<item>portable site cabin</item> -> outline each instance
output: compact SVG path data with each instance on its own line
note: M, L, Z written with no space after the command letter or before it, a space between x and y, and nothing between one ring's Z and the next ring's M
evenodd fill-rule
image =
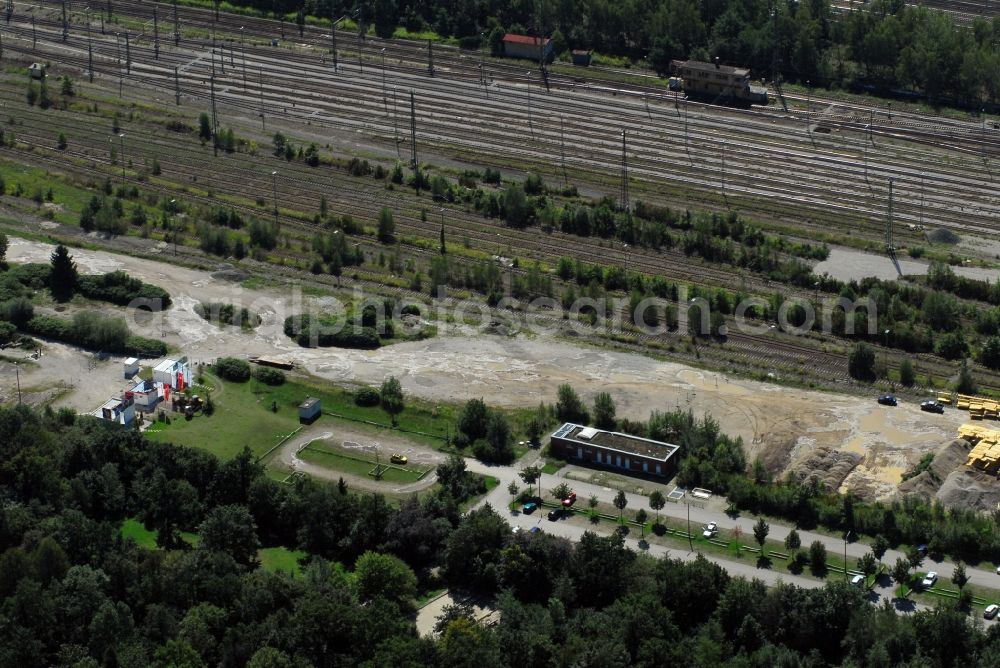
M314 397L308 397L299 407L299 419L301 424L310 424L316 420L321 415L321 400Z
M191 385L191 371L186 357L177 360L169 359L165 359L156 366L153 370L153 382L161 386L165 385L176 391L182 391Z
M140 372L140 366L138 358L132 357L124 359L123 366L123 375L125 379L130 379Z
M34 62L29 66L28 70L29 76L33 79L42 79L45 74L45 66L40 63Z

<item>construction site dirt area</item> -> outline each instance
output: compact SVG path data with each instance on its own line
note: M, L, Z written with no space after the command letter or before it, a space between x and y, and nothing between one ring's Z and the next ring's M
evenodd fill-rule
M119 269L169 291L174 306L146 323L128 322L137 333L159 338L195 363L225 356L267 356L293 360L298 370L335 383L377 385L390 375L398 377L405 394L433 401L461 402L480 397L488 404L509 407L530 407L555 402L559 385L569 383L589 404L598 392L609 392L616 402L618 417L646 420L652 410L685 409L717 419L723 432L743 438L749 462L759 457L775 476L791 469L806 475L816 473L832 489L850 490L865 498L886 498L894 493L903 473L914 466L923 455L954 439L959 426L968 420L968 414L948 408L943 415L923 413L915 402L891 407L877 405L874 390L869 397L827 393L735 378L637 354L582 346L550 334L510 337L453 329L438 322L438 336L367 350L300 347L282 332L283 317L301 311L304 302L324 300L328 297L304 297L296 289L248 289L230 281L227 272L214 273L100 251L73 249L72 254L81 272L90 273ZM54 402L90 412L108 398L111 389L124 387L120 359L90 364L92 354L45 343L42 357L21 371L22 385L40 388L52 383L69 390ZM208 323L194 312L194 306L203 301L244 304L261 315L262 325L250 331ZM53 246L12 237L7 259L12 262L46 262ZM10 398L14 373L4 366L0 394ZM835 476L830 475L831 457L839 462Z

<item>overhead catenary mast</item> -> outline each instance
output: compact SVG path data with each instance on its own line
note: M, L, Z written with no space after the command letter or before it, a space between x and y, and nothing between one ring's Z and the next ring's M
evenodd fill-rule
M620 204L623 211L629 211L629 186L628 171L627 152L626 131L623 127L622 132L622 142L621 173Z
M418 165L417 159L416 136L415 109L415 100L413 91L411 90L410 94L411 100L411 149L412 153L411 158L411 168L416 169Z

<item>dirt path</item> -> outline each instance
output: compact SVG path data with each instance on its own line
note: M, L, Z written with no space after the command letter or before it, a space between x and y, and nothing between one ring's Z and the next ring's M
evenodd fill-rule
M360 476L331 469L300 459L297 454L305 447L316 440L329 441L343 447L356 448L363 453L372 453L377 445L384 456L395 451L407 455L411 464L433 468L447 459L444 454L387 432L375 433L350 427L341 423L335 425L327 423L306 429L282 446L273 462L290 472L298 471L320 479L335 481L342 478L350 485L367 490L400 494L414 493L428 488L436 482L436 476L432 471L416 482L404 485L375 480L367 476Z

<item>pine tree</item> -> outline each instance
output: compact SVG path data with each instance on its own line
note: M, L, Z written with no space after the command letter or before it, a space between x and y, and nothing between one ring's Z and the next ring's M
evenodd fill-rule
M50 290L54 299L58 301L66 301L72 297L77 288L78 282L78 276L76 266L66 247L60 244L52 253L51 260Z

